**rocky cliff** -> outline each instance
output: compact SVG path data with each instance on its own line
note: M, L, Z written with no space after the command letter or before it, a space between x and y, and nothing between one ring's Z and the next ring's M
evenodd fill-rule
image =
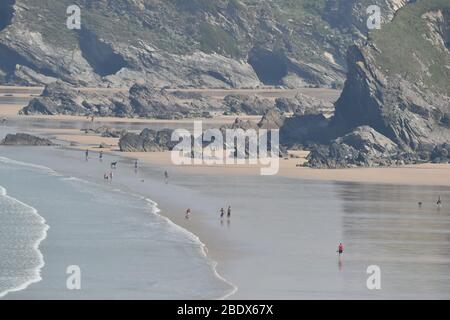
M325 0L269 1L235 0L79 0L75 2L81 9L81 30L69 30L66 26L68 6L75 3L71 0L3 0L0 4L0 83L45 84L58 79L77 85L128 86L138 82L150 83L155 87L183 87L187 86L204 87L253 87L259 85L281 85L293 87L308 85L331 86L342 84L345 78L345 52L352 39L364 37L364 22L367 18L367 5L380 4L385 19L389 19L407 0Z
M366 126L393 142L397 147L397 154L403 154L408 162L434 159L436 153L432 150L446 150L446 146L450 139L450 53L449 49L450 37L450 2L445 0L427 0L412 3L399 10L391 23L387 24L380 30L371 32L366 43L351 47L348 54L348 65L349 71L343 92L335 106L335 115L325 131L333 139L351 132L357 127ZM310 163L314 165L321 156L313 153Z

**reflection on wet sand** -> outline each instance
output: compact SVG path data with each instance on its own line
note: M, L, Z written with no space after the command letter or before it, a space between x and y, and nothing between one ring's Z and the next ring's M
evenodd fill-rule
M450 207L445 207L445 199L450 199L450 189L439 187L425 188L418 186L372 185L338 183L337 194L343 201L343 215L342 220L343 240L347 248L344 258L347 264L359 265L361 270L370 265L377 265L381 268L382 276L382 290L391 293L402 292L402 298L405 292L416 293L420 292L425 299L428 294L439 292L443 294L450 292L450 283L448 273L450 269ZM436 201L440 195L444 202L443 208L436 207ZM422 201L421 207L417 204ZM343 266L340 261L339 268Z

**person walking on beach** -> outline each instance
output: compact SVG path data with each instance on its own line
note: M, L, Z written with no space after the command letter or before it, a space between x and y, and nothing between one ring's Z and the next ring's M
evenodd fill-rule
M134 167L136 171L138 168L138 160L135 160Z
M439 207L439 209L442 205L442 203L440 195L439 195L437 203L437 207Z
M223 219L225 213L224 208L221 208L220 211L220 218Z
M109 174L109 178L112 182L113 178L113 173L111 170Z
M165 183L167 184L168 182L169 176L167 170L164 172Z
M229 206L227 210L227 218L230 219L231 217L231 206Z
M342 243L340 243L338 247L337 253L338 251L339 255L340 257L341 255L344 251L344 247Z
M108 173L104 173L104 179L106 182L109 178Z
M99 155L99 159L102 160L103 158L103 151L100 151Z
M89 151L90 150L86 149L85 154L86 160L88 160L89 155Z
M190 218L191 210L189 207L186 211L185 216L186 219L189 219Z

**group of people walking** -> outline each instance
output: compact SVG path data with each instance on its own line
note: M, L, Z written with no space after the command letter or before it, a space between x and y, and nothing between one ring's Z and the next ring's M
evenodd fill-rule
M228 220L232 219L231 218L231 206L228 206L226 214ZM188 219L190 218L192 212L190 208L188 208L185 213L185 218ZM225 211L223 207L219 210L220 214L220 219L223 220L225 216Z
M223 219L225 215L225 211L223 207L220 210L220 216L221 220ZM231 217L231 206L228 206L227 213L227 218L230 219Z
M442 202L441 197L439 194L438 199L436 203L436 206L439 208L443 207L442 206ZM418 202L418 206L421 208L423 204L422 202Z
M108 172L105 172L103 177L105 181L107 180L112 181L113 179L113 172L112 170ZM166 184L168 183L169 179L169 175L167 169L164 173L164 179ZM90 149L86 149L84 152L86 161L88 161L90 153ZM118 163L116 160L115 162L111 162L111 166L110 164L111 169L117 169L117 165ZM103 151L100 151L98 155L99 157L100 162L102 162L103 161L104 153ZM139 166L137 158L134 162L134 169L136 173L137 171Z

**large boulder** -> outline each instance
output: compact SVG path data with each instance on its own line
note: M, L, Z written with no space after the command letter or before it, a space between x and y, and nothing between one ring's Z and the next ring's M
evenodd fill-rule
M357 128L350 133L340 138L336 139L328 146L324 145L316 146L308 156L308 166L318 168L342 168L358 166L385 166L398 163L392 159L399 157L399 151L398 147L393 141L379 133L372 128L367 126L363 126Z
M144 129L140 134L128 133L121 137L119 141L119 145L120 151L125 152L156 152L167 151L172 150L177 143L171 141L172 130L166 129L159 131L148 129Z
M43 138L42 138L28 134L22 133L19 133L15 134L8 134L0 143L0 145L9 146L50 146L54 145L50 140Z

